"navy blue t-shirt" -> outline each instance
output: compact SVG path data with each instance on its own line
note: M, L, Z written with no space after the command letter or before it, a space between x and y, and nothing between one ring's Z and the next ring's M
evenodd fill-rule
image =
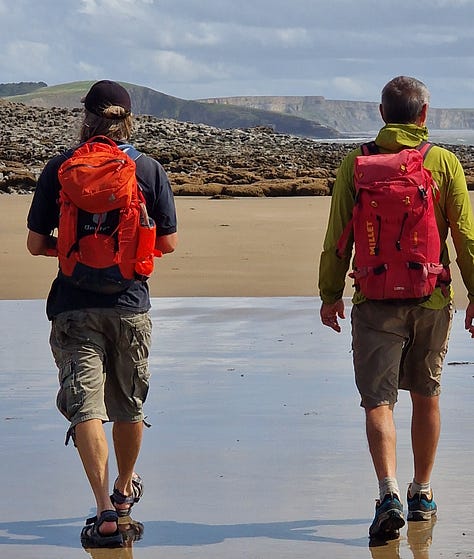
M76 288L58 274L52 285L47 299L46 312L50 320L61 312L86 308L118 308L135 312L144 312L150 309L149 289L146 282L136 280L126 291L115 294L100 294ZM137 179L145 199L149 216L156 222L157 236L169 235L177 231L176 212L172 190L166 173L162 166L151 157L141 154L135 162ZM39 177L27 219L28 229L42 235L51 235L58 226L59 220L59 196L60 184L58 178L58 170L61 164L72 155L72 149L63 154L53 157L46 165Z

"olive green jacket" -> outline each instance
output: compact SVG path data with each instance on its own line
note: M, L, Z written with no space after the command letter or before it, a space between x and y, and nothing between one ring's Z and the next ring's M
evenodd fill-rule
M451 262L446 240L450 230L457 257L456 259L470 302L474 302L474 220L463 169L455 154L446 149L433 145L426 156L425 165L430 171L439 188L440 196L435 208L437 221L441 240L441 261L445 266ZM323 303L334 303L342 297L351 260L353 240L349 241L345 257L341 258L336 255L336 246L345 227L351 218L354 204L355 190L353 174L355 156L361 155L361 149L357 148L349 153L343 160L338 171L332 194L331 207L327 230L320 259L319 278L319 291ZM428 129L412 124L408 125L388 124L379 131L375 141L382 153L396 152L405 147L415 147L428 138ZM437 287L428 301L421 304L426 307L439 310L449 303L453 296L452 287L445 296ZM365 300L361 292L354 292L353 304L359 303Z

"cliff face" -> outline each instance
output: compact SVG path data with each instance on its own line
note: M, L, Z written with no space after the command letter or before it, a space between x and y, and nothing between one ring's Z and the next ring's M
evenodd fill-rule
M242 97L233 97L204 99L200 101L213 104L240 106L271 111L276 111L316 121L336 129L343 134L369 133L378 130L383 123L380 116L378 103L368 102L328 100L320 96L290 96L286 97L270 96L246 96ZM474 109L444 109L430 108L428 123L429 128L450 130L459 129L474 129Z
M133 113L139 115L149 115L163 119L170 119L228 129L248 128L262 126L272 128L274 132L318 139L326 139L371 134L378 130L383 123L380 116L378 103L358 101L329 100L321 96L247 96L190 100L176 98L143 86L123 83L131 93ZM4 90L3 95L0 83L0 97L12 94L12 85L17 87L15 95L6 98L10 101L23 103L29 106L50 108L59 107L72 109L81 107L80 99L85 95L93 82L88 81L41 87L41 83L35 84L3 84ZM474 129L474 109L444 109L430 108L428 123L430 129L451 130ZM30 93L18 94L24 87L33 89Z
M261 126L271 127L275 132L320 139L337 138L339 133L327 125L319 123L314 119L307 119L301 115L281 112L273 112L261 109L242 106L208 104L176 98L148 88L131 84L124 84L130 93L133 113L137 115L150 115L164 119L168 118L191 123L204 124L221 128L241 128ZM57 86L38 88L29 93L7 97L9 101L23 103L27 105L48 108L60 107L65 108L77 108L81 107L80 99L85 95L93 82L74 82Z

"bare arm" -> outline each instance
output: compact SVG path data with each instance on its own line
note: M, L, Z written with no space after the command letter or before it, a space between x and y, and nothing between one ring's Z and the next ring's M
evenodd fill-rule
M27 248L30 253L35 256L43 255L44 256L57 256L56 245L57 241L56 237L44 235L35 232L30 230L27 237Z
M172 253L176 248L178 241L178 237L177 233L173 233L169 235L157 236L155 244L155 248L162 252L163 254Z

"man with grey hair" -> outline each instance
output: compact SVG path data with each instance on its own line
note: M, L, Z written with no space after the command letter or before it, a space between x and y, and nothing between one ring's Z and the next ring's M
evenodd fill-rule
M408 521L430 520L437 510L431 487L431 478L440 432L439 396L442 365L446 353L452 318L452 286L438 284L429 296L418 300L379 300L366 298L357 286L353 296L351 316L353 359L356 383L365 413L368 444L379 486L379 494L374 519L369 529L369 537L379 539L396 538L405 522L396 471L396 433L393 412L399 389L409 390L412 403L411 435L414 464L414 474L407 493ZM447 149L432 145L425 155L424 165L430 172L439 190L439 196L434 209L441 246L439 261L447 271L450 263L446 240L450 229L468 298L464 326L474 338L474 221L464 173L458 158ZM363 153L359 147L348 154L341 163L333 189L330 213L319 270L319 287L322 304L320 312L322 323L337 332L341 330L339 320L345 318L343 296L346 274L351 263L353 234L342 256L337 250L338 242L351 219L356 202L354 172L355 159ZM382 91L380 112L385 125L375 138L375 153L388 154L422 146L429 139L426 124L429 96L426 86L415 78L399 76L387 83Z
M45 310L51 322L50 346L59 371L58 409L70 422L66 443L71 437L76 446L96 502L97 515L89 519L80 534L84 547L110 547L122 544L118 518L128 516L132 507L143 495L142 479L134 470L141 446L144 420L143 405L147 396L150 376L148 364L152 328L149 289L145 278L135 274L119 291L101 292L72 282L61 268L52 285ZM101 79L92 86L84 99L85 112L80 134L80 142L108 140L127 149L132 129L131 100L127 90L116 82ZM62 187L58 175L61 165L72 157L75 149L53 157L46 165L39 178L29 213L27 247L32 255L57 256L57 237L52 234L60 223L60 207L58 201ZM160 164L149 156L135 152L135 173L148 215L156 225L156 250L164 254L173 252L177 243L177 225L173 194L166 173ZM108 447L103 422L113 421L112 435L118 473L113 487L109 488ZM97 216L90 213L73 228L87 227L89 219ZM101 215L101 219L115 218L112 211Z

